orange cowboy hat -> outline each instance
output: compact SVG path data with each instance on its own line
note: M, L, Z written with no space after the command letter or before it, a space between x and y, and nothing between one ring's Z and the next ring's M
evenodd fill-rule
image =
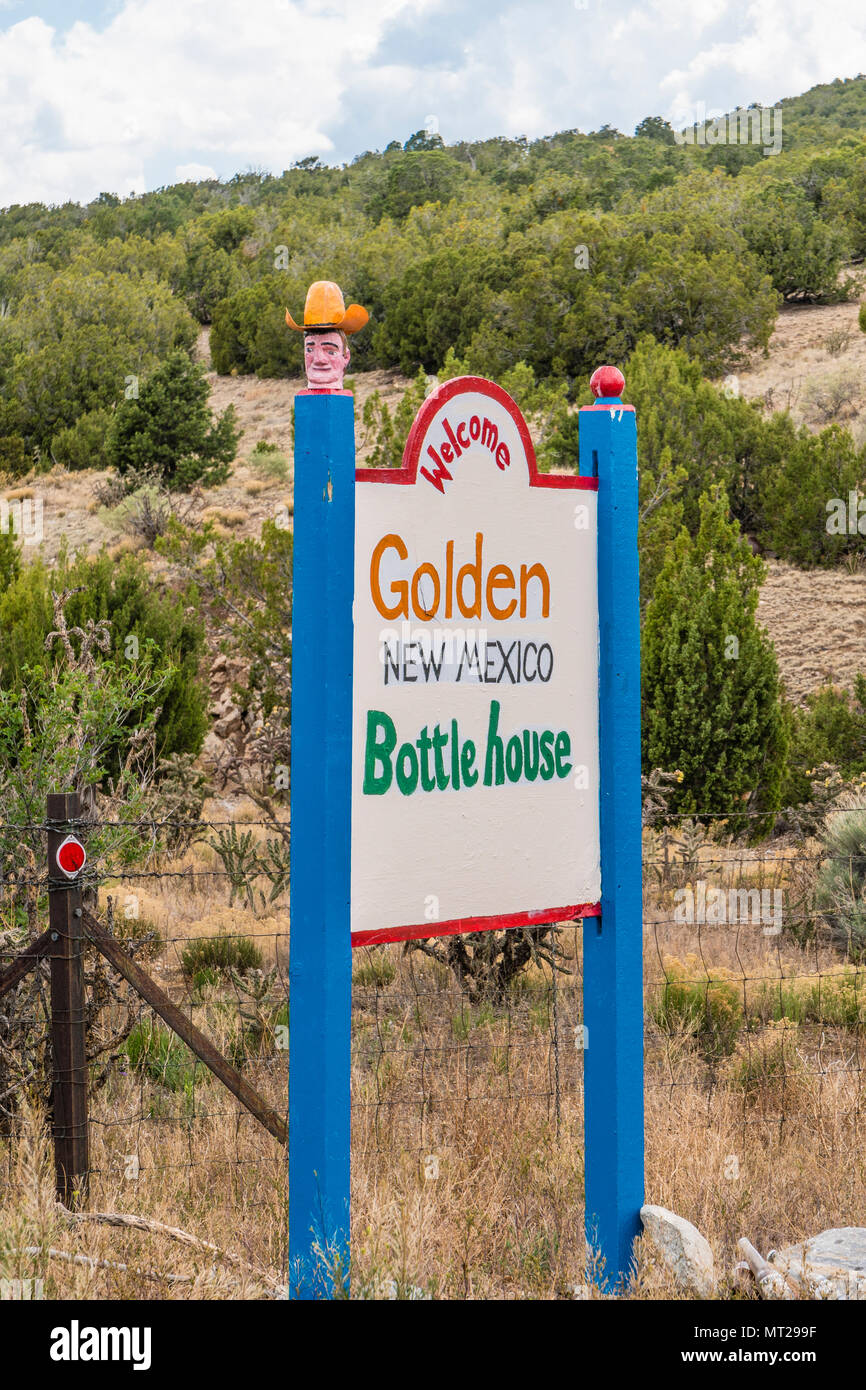
M336 283L327 281L317 281L309 287L306 298L303 325L296 323L287 309L285 315L288 326L297 331L312 331L339 330L348 335L356 332L365 326L369 318L368 311L358 304L351 304L346 309L342 292Z

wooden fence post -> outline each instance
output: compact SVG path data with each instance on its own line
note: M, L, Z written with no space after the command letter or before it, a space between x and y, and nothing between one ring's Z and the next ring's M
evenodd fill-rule
M291 1296L308 1299L338 1295L347 1290L349 1245L351 990L351 942L350 899L355 463L353 400L349 395L300 393L295 400L295 449L292 714L291 719L291 823L289 1017L289 1273Z
M591 378L597 404L579 411L580 472L598 477L598 558L601 916L584 920L583 936L585 1157L586 1239L602 1260L593 1278L610 1291L628 1278L644 1192L642 898L641 854L640 639L637 535L638 501L636 424L634 408L622 405L623 376L613 367L602 367Z
M61 793L47 796L49 908L53 1079L53 1131L57 1195L66 1207L84 1204L88 1178L88 1110L81 889L79 883L64 876L57 863L57 851L80 813L78 793Z

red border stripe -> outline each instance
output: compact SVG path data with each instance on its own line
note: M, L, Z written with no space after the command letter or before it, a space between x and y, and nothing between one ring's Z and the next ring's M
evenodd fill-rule
M393 928L377 931L358 932L352 934L352 948L418 939L491 930L538 926L585 917L598 917L602 914L600 902L532 911L526 911L499 916L467 918L438 923L427 923Z

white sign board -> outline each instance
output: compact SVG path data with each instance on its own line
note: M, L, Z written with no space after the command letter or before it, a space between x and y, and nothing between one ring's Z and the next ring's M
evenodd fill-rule
M425 400L411 431L400 470L357 470L355 542L351 926L354 945L565 920L597 905L600 895L596 481L571 475L539 474L527 426L515 402L498 385L466 376L443 384Z

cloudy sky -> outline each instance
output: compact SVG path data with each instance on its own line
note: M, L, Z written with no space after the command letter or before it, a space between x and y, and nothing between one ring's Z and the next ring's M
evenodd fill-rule
M640 0L306 0L6 0L0 0L0 206L29 201L89 200L103 189L125 195L187 178L228 177L251 166L278 172L310 153L337 164L425 127L437 128L445 141L522 134L530 138L565 128L595 129L607 122L629 133L645 114L663 115L682 126L702 110L711 115L753 101L768 105L820 82L866 72L866 9L854 0Z

